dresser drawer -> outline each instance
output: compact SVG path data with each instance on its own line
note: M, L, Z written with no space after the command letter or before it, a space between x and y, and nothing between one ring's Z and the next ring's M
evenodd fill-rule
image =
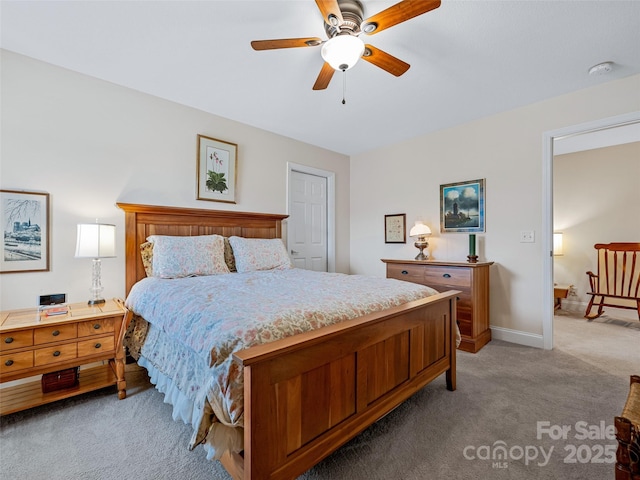
M405 265L387 264L387 277L416 283L424 284L424 267L421 265Z
M455 287L470 287L471 283L471 271L467 268L451 268L434 266L426 268L424 272L424 283L429 286L448 285Z
M0 373L6 374L11 372L33 367L34 360L33 351L26 351L28 352L11 353L0 356L1 361L0 364Z
M0 351L4 352L10 350L23 347L32 346L33 344L33 330L29 329L27 330L18 331L2 334L0 337Z
M114 318L104 318L102 319L94 320L82 322L78 323L78 330L77 334L79 338L88 336L99 335L103 335L107 333L113 333L115 329L115 323Z
M78 342L78 357L82 357L94 355L99 354L103 352L109 352L114 350L114 346L115 344L113 336L109 336L105 337L99 337L86 340Z
M39 328L35 329L34 334L34 345L40 345L56 341L72 339L77 337L77 331L76 324L63 324L54 326Z
M458 324L460 332L460 334L464 336L471 337L473 334L473 325L472 320L468 319L464 319L458 318Z
M77 356L77 349L75 343L63 345L38 349L34 351L35 366L41 366L65 361L75 359Z

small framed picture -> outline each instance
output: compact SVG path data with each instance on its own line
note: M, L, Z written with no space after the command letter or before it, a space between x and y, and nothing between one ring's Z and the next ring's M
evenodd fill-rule
M237 145L201 135L198 135L197 178L197 199L231 203L236 203L236 191Z
M385 215L385 243L406 243L406 214L391 214L389 215Z
M440 185L440 231L444 233L472 233L485 231L485 180L483 179Z
M49 194L32 192L5 190L0 190L0 217L3 233L1 242L2 254L0 261L0 273L10 273L44 271L49 271Z

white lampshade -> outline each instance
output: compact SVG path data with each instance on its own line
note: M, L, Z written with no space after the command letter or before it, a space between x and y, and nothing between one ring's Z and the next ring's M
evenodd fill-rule
M322 57L330 66L336 70L347 70L353 67L362 56L365 48L363 41L355 36L345 34L343 35L338 35L325 42L321 50Z
M556 256L563 255L563 233L554 233L553 236L553 255Z
M431 231L429 227L423 223L418 221L416 221L415 225L411 228L409 236L413 237L422 236L426 236L431 235Z
M102 258L111 257L115 257L115 225L105 224L77 224L77 240L75 257Z

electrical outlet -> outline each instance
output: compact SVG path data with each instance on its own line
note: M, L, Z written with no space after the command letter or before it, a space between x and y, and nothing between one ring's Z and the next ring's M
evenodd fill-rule
M535 241L535 232L533 231L521 231L520 234L520 243L534 243Z

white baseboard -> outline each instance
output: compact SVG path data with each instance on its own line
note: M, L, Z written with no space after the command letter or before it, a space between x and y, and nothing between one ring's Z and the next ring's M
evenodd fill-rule
M492 339L501 340L516 344L538 348L544 348L543 336L540 334L534 334L526 332L518 331L502 327L496 327L492 326L491 329L492 335Z

